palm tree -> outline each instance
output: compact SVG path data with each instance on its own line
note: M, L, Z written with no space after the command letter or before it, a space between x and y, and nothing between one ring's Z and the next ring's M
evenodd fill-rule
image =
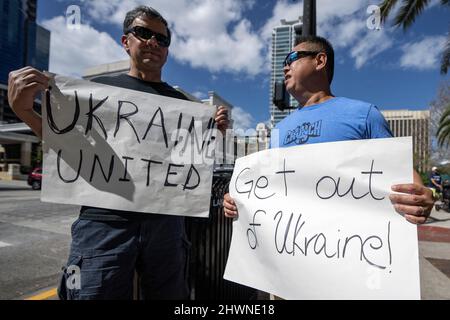
M430 0L402 0L402 5L397 15L394 20L394 26L398 27L402 26L404 31L412 25L416 19L430 3ZM384 22L388 19L387 18L394 8L399 1L400 0L383 0L380 5L381 17L381 21ZM448 70L450 63L450 33L448 36L446 45L443 54L441 64L441 74L446 74ZM450 0L441 0L440 2L442 6L450 6Z
M448 147L450 143L450 104L449 104L446 109L442 115L442 116L439 123L439 127L436 136L437 134L438 140L438 144L441 148L445 142L446 146L447 147Z

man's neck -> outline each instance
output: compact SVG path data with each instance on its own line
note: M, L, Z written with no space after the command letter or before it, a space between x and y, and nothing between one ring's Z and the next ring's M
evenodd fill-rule
M161 77L161 72L148 72L140 71L137 69L133 67L131 67L129 72L128 75L148 82L162 82Z
M330 91L328 90L326 91L319 91L313 94L306 98L306 102L302 105L305 107L322 103L334 97Z

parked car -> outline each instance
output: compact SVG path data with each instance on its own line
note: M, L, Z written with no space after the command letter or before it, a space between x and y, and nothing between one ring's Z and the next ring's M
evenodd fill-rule
M28 185L30 185L31 186L33 190L39 190L41 189L42 173L42 168L40 167L36 167L38 168L33 169L28 176Z

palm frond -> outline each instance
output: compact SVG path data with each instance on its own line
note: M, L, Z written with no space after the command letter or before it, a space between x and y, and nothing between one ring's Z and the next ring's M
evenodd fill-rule
M438 143L439 147L443 147L444 145L447 147L449 146L450 142L450 125L445 131L444 129L438 137Z
M387 18L396 4L397 4L398 0L383 0L383 2L379 5L380 9L381 17L381 21L384 23Z
M417 17L425 8L429 4L430 0L403 0L403 4L400 10L395 19L394 26L402 26L405 30L412 25Z
M447 119L447 120L440 123L439 126L437 133L438 136L443 130L444 132L446 128L450 126L450 119Z
M448 105L447 106L442 114L440 119L439 124L443 122L448 118L450 119L450 104Z
M439 127L437 131L436 135L438 139L438 144L441 148L444 144L446 144L447 148L450 143L450 105L448 105L446 109L442 115L440 120L439 123Z
M447 74L449 66L450 66L450 33L448 36L446 45L442 55L441 65L441 69L440 71L442 75L443 75Z

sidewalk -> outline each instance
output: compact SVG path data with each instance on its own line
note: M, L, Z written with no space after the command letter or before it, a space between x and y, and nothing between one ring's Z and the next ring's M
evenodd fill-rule
M0 190L20 190L22 189L27 190L31 190L31 188L25 180L4 180L0 179Z
M427 223L418 227L419 247L419 253L421 280L422 299L428 300L433 299L450 299L450 213L440 210L439 212L433 210Z

